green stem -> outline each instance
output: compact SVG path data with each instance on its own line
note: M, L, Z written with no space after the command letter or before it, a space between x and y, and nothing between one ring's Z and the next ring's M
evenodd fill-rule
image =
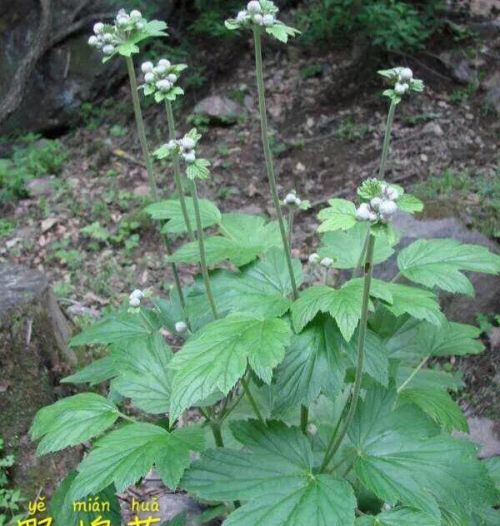
M126 420L133 423L137 423L139 422L135 419L119 411L118 410L118 415L125 420Z
M252 394L247 380L243 377L241 380L241 383L243 387L245 394L249 400L250 404L258 419L265 427L266 423Z
M353 391L349 410L340 432L337 437L333 440L327 449L320 471L324 471L342 443L354 418L359 398L362 382L365 345L369 308L369 302L373 265L373 256L374 250L375 238L369 231L366 257L364 268L364 281L362 305L362 313L359 328L357 354L357 363Z
M400 386L397 390L398 395L408 384L409 384L416 375L428 361L430 357L430 355L422 359L421 361L408 377Z
M309 410L307 406L303 405L301 406L300 421L300 426L303 433L306 434L307 432L308 421L309 415Z
M395 111L397 105L395 102L391 101L387 119L384 139L381 160L378 175L379 180L383 180L385 175L386 164L389 152L390 146L391 134Z
M206 256L204 241L204 233L201 219L196 182L192 179L192 195L196 222L198 243L199 247L201 267L206 293L211 309L215 319L219 317L214 297L211 288Z
M189 236L192 241L195 239L193 230L190 221L187 207L185 197L178 154L176 154L173 159L174 173L174 179L179 198L179 199L184 220ZM174 115L171 101L166 101L166 109L170 140L176 140L176 129Z
M216 445L219 449L224 447L224 443L220 424L212 422L210 425L214 438Z
M137 82L134 65L131 57L125 57L130 82L131 94L132 98L137 130L148 175L150 187L151 198L156 202L158 198L158 191L154 174L152 161L146 137L144 123L138 91ZM189 321L185 312L185 301L179 276L176 265L173 261L170 265L173 273L175 285L184 315L186 323L189 328ZM172 252L170 241L167 234L163 236L166 249L167 256L171 256Z
M289 233L289 238L288 238L290 250L292 249L293 234L294 218L294 209L290 208L289 212L289 216L288 225L289 230L288 235Z
M265 90L263 74L261 38L261 30L255 27L254 34L257 86L258 92L262 140L266 165L266 169L273 201L277 216L291 282L294 300L298 298L298 291L294 273L289 244L277 189L272 154L270 146L265 96Z
M138 91L137 82L133 61L131 57L125 57L128 71L132 98L137 130L148 175L152 197L156 202L158 195L156 181L153 169L152 161L147 142L144 123Z

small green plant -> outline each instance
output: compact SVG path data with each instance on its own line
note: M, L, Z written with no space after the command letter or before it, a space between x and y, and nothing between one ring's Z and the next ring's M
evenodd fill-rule
M391 221L396 212L419 213L424 203L384 178L395 112L402 100L424 90L409 68L395 68L379 72L391 86L384 92L390 103L378 176L360 183L355 201L333 198L318 216L319 253L311 254L308 265L324 267L323 284L305 283L303 264L292 256L294 216L310 206L292 190L280 200L268 129L262 56L263 33L285 42L297 32L278 20L278 8L269 0L253 1L225 24L229 30L249 29L253 32L262 144L275 221L258 215L221 212L216 204L199 196L210 174L210 161L200 156L202 135L194 128L178 139L171 104L176 82L162 83L171 65L143 65L144 75L154 72L149 96L165 105L170 139L155 151L155 157L170 160L179 198L158 200L152 183L153 202L145 211L160 223L163 235L187 236L186 242L166 255L175 279L167 299L155 295L151 289L134 289L121 305L71 339L71 346L97 345L106 349L102 357L62 381L93 386L109 382L110 397L84 392L61 400L39 411L30 430L41 455L92 440L92 449L61 487L56 512L67 513L70 502L93 495L120 493L154 469L169 488L184 490L215 507L205 517L224 517L224 526L406 526L497 525L499 520L498 463L477 461L475 445L451 435L451 431L467 431L467 420L449 392L457 387L456 378L445 371L426 368L430 358L480 353L483 349L477 327L448 321L440 308L438 292L473 295L473 286L464 272L500 273L500 257L481 247L446 239L421 239L397 251L399 236ZM200 272L192 286L182 286L175 272L178 264L198 264ZM374 268L396 254L397 273L387 281L374 277ZM144 155L149 153L141 120L139 99L132 93ZM183 344L175 354L163 335L166 330Z
M360 125L355 123L351 117L349 117L342 121L336 131L336 134L339 138L350 141L355 141L363 138L368 132L368 127L364 125Z
M5 456L3 453L4 441L0 437L0 526L12 526L18 523L16 521L22 517L18 513L21 508L21 504L24 500L21 496L20 490L16 489L10 489L8 486L8 470L15 464L14 455L9 455Z
M55 175L59 174L67 158L67 152L63 145L60 141L43 139L36 135L28 135L21 139L20 144L15 147L11 159L0 159L0 201L6 202L29 196L26 184L33 179L48 175Z
M0 219L0 238L10 235L14 230L16 225L13 221L5 219Z

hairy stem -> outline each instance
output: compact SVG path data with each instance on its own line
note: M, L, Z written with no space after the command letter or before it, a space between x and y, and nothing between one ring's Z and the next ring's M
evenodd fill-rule
M214 296L211 288L205 249L204 240L204 233L201 219L196 182L191 180L193 202L196 221L197 235L199 248L201 268L206 292L207 296L213 315L215 319L219 318Z
M247 397L252 408L258 419L262 424L266 425L265 421L258 407L258 405L251 392L248 382L244 376L241 380L241 383L246 396Z
M154 175L152 161L146 137L144 123L138 91L137 82L133 61L131 57L125 57L126 61L129 78L134 111L137 129L138 134L147 171L149 181L151 198L156 202L158 198L158 193L155 176ZM176 264L172 262L170 265L173 273L175 285L181 306L184 313L186 323L189 328L189 321L185 312L185 300ZM172 252L170 241L166 233L163 237L166 249L167 256L170 256Z
M391 101L386 124L382 153L378 176L379 180L383 180L385 175L386 164L389 152L390 146L391 134L395 111L397 104Z
M140 143L148 175L151 194L152 198L156 201L158 196L157 186L153 168L152 160L147 141L145 131L144 121L141 108L134 65L131 57L125 57L128 71L135 118Z
M373 257L375 238L369 231L366 257L364 268L364 281L361 318L359 328L357 354L357 362L354 385L349 410L345 419L342 425L342 429L336 437L331 439L326 451L320 471L324 471L342 443L347 433L355 415L360 393L363 373L364 355L364 350L368 317L370 292L373 266Z
M183 216L187 231L191 240L195 239L193 230L190 221L186 203L184 189L182 183L182 178L178 154L176 154L173 159L174 175L174 179L180 202ZM174 115L171 101L166 101L166 109L170 140L176 140L176 129Z
M256 71L261 127L262 140L266 165L266 169L273 201L277 216L288 268L294 299L298 299L298 291L292 263L290 248L278 194L274 169L272 154L270 146L265 96L265 89L263 75L261 33L260 28L255 28L254 33Z

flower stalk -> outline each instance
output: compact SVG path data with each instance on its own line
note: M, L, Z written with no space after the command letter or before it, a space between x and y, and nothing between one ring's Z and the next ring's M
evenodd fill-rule
M257 83L262 140L265 158L266 168L274 206L276 211L278 221L291 283L294 299L298 299L298 290L293 269L289 240L287 234L280 201L278 195L272 155L269 139L268 123L265 96L265 88L263 74L261 34L261 29L255 26L253 30L254 37L256 70Z
M158 191L153 168L152 160L146 137L144 122L138 91L137 82L133 61L131 57L125 57L129 78L135 118L139 139L148 175L151 197L155 202L158 198ZM186 321L189 327L189 322L185 313L185 300L179 275L176 264L172 261L171 266L176 289L182 309L185 315ZM163 236L168 257L172 252L170 242L167 234Z
M375 239L373 234L369 231L368 238L366 256L364 267L364 280L362 304L362 313L359 328L357 352L357 361L354 385L349 410L343 423L341 431L337 434L333 434L327 447L321 467L319 472L324 472L333 457L341 445L348 431L356 412L362 382L365 348L365 344L367 327L369 308L369 301L372 277Z
M178 195L184 220L191 241L195 239L194 233L190 221L182 181L180 165L178 153L176 153L173 157L174 179ZM176 129L172 103L167 99L165 105L166 109L169 133L169 138L172 142L176 140Z
M384 180L385 173L387 160L390 148L391 135L395 112L397 104L393 99L391 102L386 123L384 139L381 160L379 168L378 177L380 180Z

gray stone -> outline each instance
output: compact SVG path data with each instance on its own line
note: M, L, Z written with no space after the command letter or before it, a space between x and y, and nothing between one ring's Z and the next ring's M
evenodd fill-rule
M422 132L425 134L434 135L438 137L442 137L444 133L441 127L438 123L433 122L429 122L423 127Z
M404 248L418 239L451 238L465 243L485 246L494 252L498 252L498 245L477 231L469 229L457 219L452 217L441 219L427 219L419 220L410 215L401 213L396 215L394 223L395 228L403 233L398 249ZM461 295L454 295L446 293L441 294L441 303L446 314L451 320L466 323L476 323L476 316L480 313L492 313L500 311L499 279L495 276L477 273L469 273L469 277L475 289L475 294L473 298ZM375 274L384 279L390 279L398 272L396 259L393 255L391 259L376 268Z
M38 272L20 266L10 265L0 265L0 354L0 382L3 392L0 397L0 427L7 451L16 453L17 461L12 473L12 483L22 489L23 494L33 497L40 488L50 488L59 477L59 473L77 462L74 452L37 459L35 453L36 445L31 442L28 433L35 415L40 408L56 401L53 376L55 372L61 373L68 365L76 363L75 354L66 346L71 333L67 322L59 308L45 276Z
M34 197L43 196L51 196L54 192L54 186L55 176L45 176L33 179L26 184L26 189L30 196Z
M478 457L482 459L496 456L500 456L500 423L483 417L468 417L469 433L454 433L458 436L463 436L468 438L480 446Z
M245 111L242 105L229 98L224 96L215 95L206 98L201 101L194 107L194 115L202 115L208 117L213 124L234 124L245 115Z

